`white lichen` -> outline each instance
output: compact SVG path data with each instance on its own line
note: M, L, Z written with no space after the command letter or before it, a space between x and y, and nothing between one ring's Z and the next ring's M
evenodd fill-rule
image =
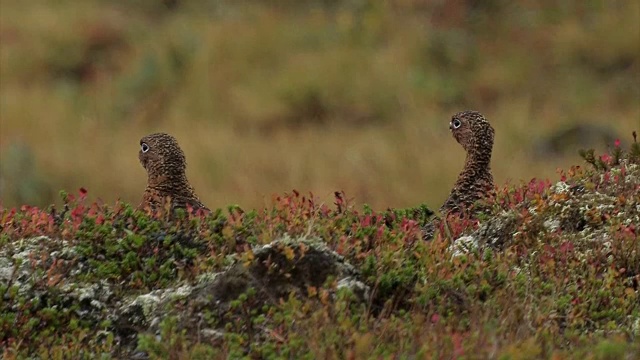
M559 229L561 224L559 220L554 218L555 219L548 219L544 221L543 225L546 230L550 232L554 232L558 230Z
M570 187L568 184L562 181L560 181L553 185L551 189L552 191L559 194L566 193L569 191Z
M479 246L477 238L473 236L468 235L464 236L458 238L450 245L448 249L452 254L452 258L463 256L473 251L478 250Z

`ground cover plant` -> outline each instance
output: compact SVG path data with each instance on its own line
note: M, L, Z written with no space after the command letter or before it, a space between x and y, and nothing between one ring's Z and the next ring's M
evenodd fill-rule
M584 164L560 171L556 180L537 180L498 187L495 198L487 200L478 219L451 217L441 224L433 240L423 241L420 229L434 217L427 207L378 211L358 205L341 191L329 202L295 191L272 198L271 206L251 211L232 206L204 215L190 211L144 213L125 203L105 204L88 201L86 189L74 194L62 193L64 207L43 209L27 206L0 209L0 343L3 359L40 358L160 358L183 359L237 358L395 358L606 359L637 358L640 354L640 145L635 139L628 148L615 143L606 155L583 151Z

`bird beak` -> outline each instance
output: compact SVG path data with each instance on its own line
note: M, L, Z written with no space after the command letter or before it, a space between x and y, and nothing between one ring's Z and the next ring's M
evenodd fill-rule
M452 132L453 128L453 125L451 121L449 124L449 128Z

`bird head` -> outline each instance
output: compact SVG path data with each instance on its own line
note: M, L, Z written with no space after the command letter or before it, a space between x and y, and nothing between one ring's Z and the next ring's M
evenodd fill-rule
M138 156L141 164L146 170L149 176L160 177L169 177L180 176L184 174L186 167L186 161L185 156L178 144L177 140L171 135L164 133L155 133L143 137L140 141L140 148Z
M449 124L450 129L454 138L460 143L468 154L472 154L476 152L490 152L493 146L494 136L494 130L482 114L476 111L464 111L458 113L453 116Z

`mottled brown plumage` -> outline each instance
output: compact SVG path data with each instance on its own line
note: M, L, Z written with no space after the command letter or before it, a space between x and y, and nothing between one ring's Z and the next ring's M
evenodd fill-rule
M494 139L494 130L481 113L474 111L462 111L453 116L449 126L453 136L462 146L467 153L464 167L447 199L440 209L442 213L461 212L477 201L491 193L494 187L493 179L490 168L490 163Z
M195 210L201 209L208 210L200 201L188 181L186 175L186 158L177 141L173 136L163 133L155 133L144 137L140 140L139 161L146 170L148 175L147 186L143 195L142 201L138 208L143 209L147 208L156 209L164 204L168 198L171 203L172 208L186 208L188 204Z
M494 187L492 175L490 169L490 163L494 138L494 130L482 114L475 111L463 111L454 115L449 123L449 127L455 140L461 144L467 154L464 166L447 199L441 207L440 210L444 218L453 213L463 215L477 201L492 193ZM441 219L435 218L423 227L423 237L426 241L432 238Z

